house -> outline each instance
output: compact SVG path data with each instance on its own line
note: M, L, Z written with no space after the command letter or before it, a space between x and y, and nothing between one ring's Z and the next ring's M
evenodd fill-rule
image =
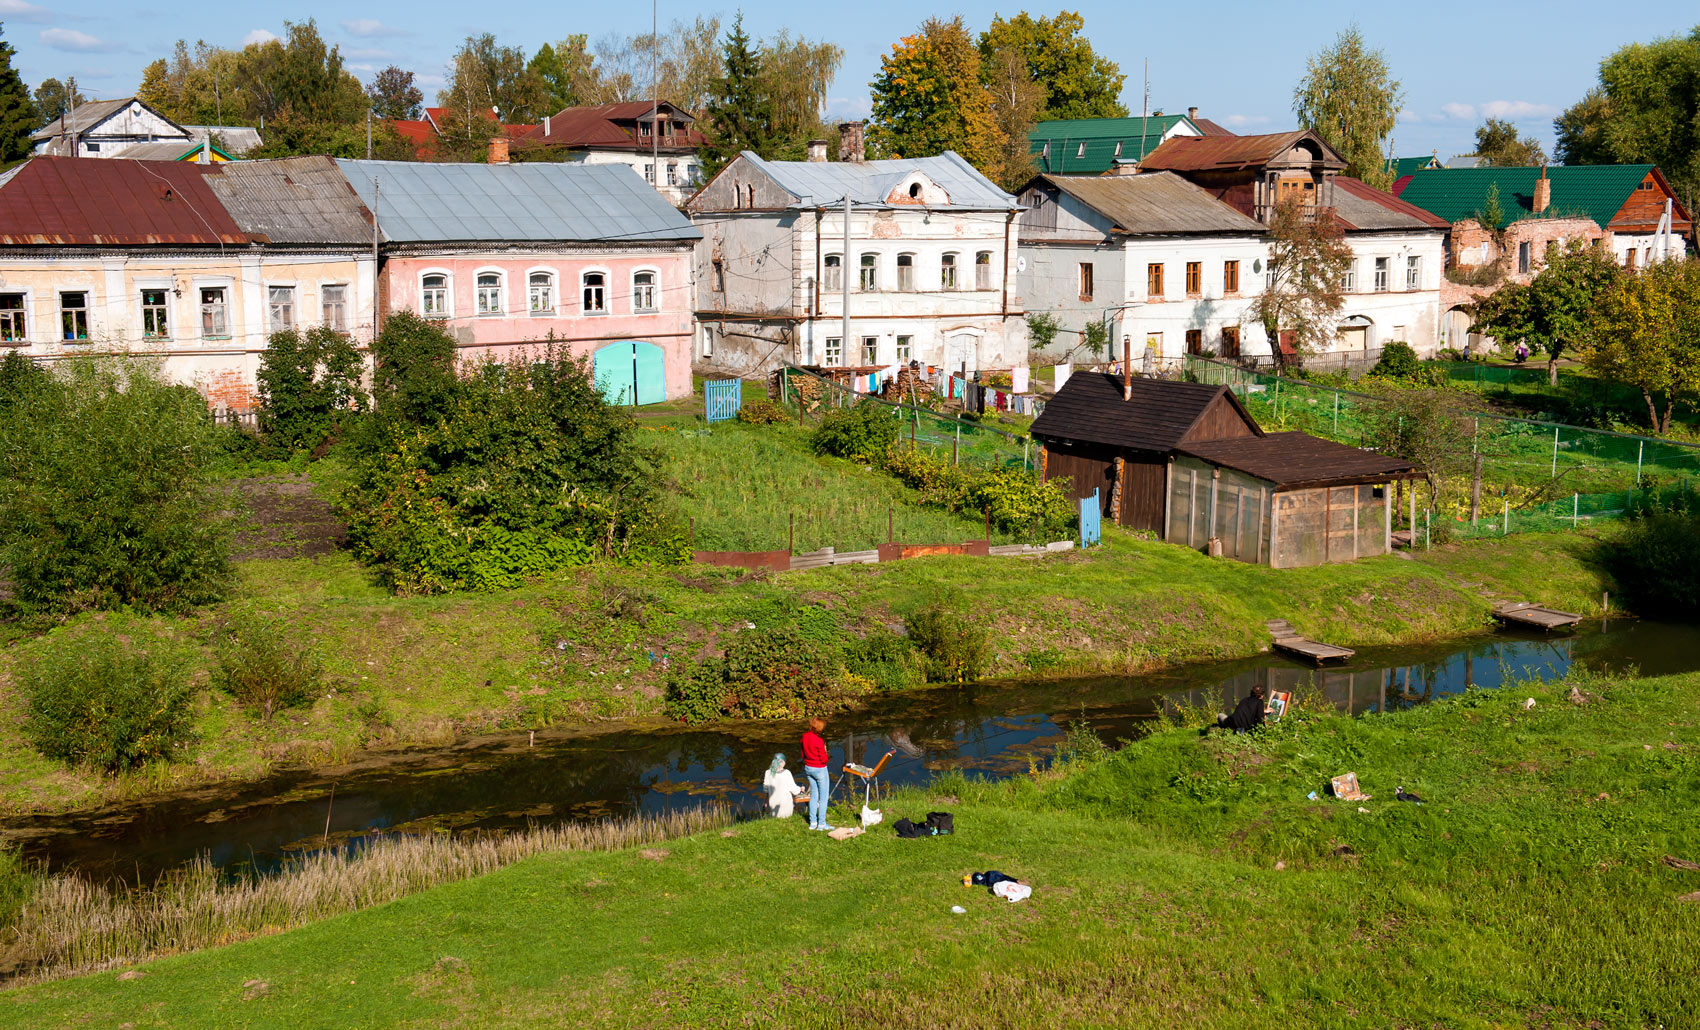
M1237 358L1249 331L1254 342L1264 335L1250 307L1262 285L1262 264L1268 257L1265 226L1172 172L1132 173L1118 168L1118 174L1073 176L1040 175L1020 191L1018 294L1029 309L1051 312L1062 326L1061 346L1076 349L1089 323L1105 323L1113 350L1123 338L1133 341L1135 358L1153 366L1174 364L1184 354L1212 353Z
M248 127L180 126L137 97L90 102L67 112L31 134L35 156L117 157L126 156L149 160L193 160L206 143L209 157L228 160L232 154L239 155L260 145L257 131ZM165 144L141 154L129 153L135 147L148 147L153 144ZM177 147L176 154L165 156L172 147Z
M691 263L701 232L628 167L602 164L536 163L449 164L340 160L337 164L362 203L375 212L381 232L383 311L409 310L443 323L458 343L463 360L503 359L551 344L576 355L592 355L596 376L612 401L645 404L691 394Z
M197 386L215 406L247 410L254 402L255 373L271 332L324 324L349 333L360 343L370 340L375 280L369 216L329 158L315 157L223 164L37 157L5 174L0 189L0 344L48 363L74 354L117 353L153 355L174 380Z
M1423 170L1443 167L1439 162L1436 155L1389 159L1386 165L1386 170L1391 173L1395 181L1412 174L1419 170Z
M1043 444L1042 465L1046 480L1068 479L1073 498L1097 497L1104 517L1127 528L1153 532L1163 539L1217 555L1279 568L1313 565L1385 553L1391 549L1391 483L1421 477L1411 463L1294 432L1266 433L1225 386L1131 377L1124 364L1122 377L1090 372L1072 375L1031 427L1031 435Z
M501 140L504 147L532 131L532 125L500 123L496 108L477 109L469 115L480 122L468 140L458 135L465 132L464 119L458 127L448 107L423 107L421 119L402 119L389 122L396 133L413 146L416 159L423 161L449 160L451 147L447 137L452 135L469 150L484 150L494 140Z
M742 373L766 372L784 363L830 367L883 367L913 361L956 369L1008 368L1027 359L1025 313L1013 284L1017 203L953 151L933 157L869 161L861 159L861 123L841 125L841 152L851 159L827 163L825 141L813 141L808 161L769 161L747 151L731 161L685 205L704 235L695 255L700 363Z
M1036 124L1028 133L1029 150L1038 171L1043 174L1098 175L1111 170L1119 162L1137 162L1166 140L1175 136L1233 135L1215 123L1198 118L1195 106L1185 115L1165 115L1161 113L1143 117L1052 120Z
M1344 175L1345 160L1312 131L1297 131L1251 136L1173 136L1138 164L1142 172L1170 170L1247 216L1267 226L1279 202L1295 201L1306 218L1329 217L1341 228L1354 256L1344 284L1346 302L1340 313L1338 343L1329 353L1369 361L1387 342L1404 341L1424 356L1433 354L1440 345L1440 289L1443 261L1443 240L1449 224L1420 207ZM1266 338L1254 351L1242 340L1242 355L1274 356ZM1267 275L1261 261L1252 273Z
M1482 340L1468 335L1474 303L1505 282L1527 282L1540 272L1548 247L1579 241L1608 250L1619 264L1631 268L1685 256L1694 221L1656 166L1644 164L1423 169L1395 183L1399 198L1426 209L1447 222L1446 258L1449 272L1441 301L1446 333L1454 348ZM1496 193L1501 216L1495 225L1482 224L1491 193Z
M633 169L678 207L697 187L701 165L699 151L706 141L689 112L670 103L645 100L567 108L528 128L515 142L514 155L517 160L560 160L591 164L621 164Z

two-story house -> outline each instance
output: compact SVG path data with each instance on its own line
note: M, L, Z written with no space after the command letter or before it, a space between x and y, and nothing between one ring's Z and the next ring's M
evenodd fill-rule
M563 109L516 137L513 147L514 160L563 160L588 164L620 164L634 169L675 206L682 205L698 185L700 166L699 150L706 142L690 113L670 103L644 100Z
M696 254L698 360L705 365L742 372L766 371L784 363L831 367L882 367L912 361L955 369L1007 368L1026 361L1027 339L1023 310L1014 283L1016 201L952 151L924 159L860 160L860 124L844 125L846 161L827 162L825 142L810 143L810 161L768 161L748 151L733 160L687 203L686 211L704 235Z

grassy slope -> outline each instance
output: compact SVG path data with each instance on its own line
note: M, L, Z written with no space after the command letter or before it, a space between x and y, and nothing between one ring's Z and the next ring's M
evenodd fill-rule
M143 979L120 983L111 972L0 996L4 1022L19 1027L74 1025L315 1027L636 1025L931 1026L1448 1027L1684 1027L1700 1020L1690 972L1700 937L1700 906L1674 900L1700 886L1700 875L1662 866L1663 854L1700 858L1691 800L1700 788L1700 676L1580 685L1596 698L1582 707L1565 701L1565 685L1476 694L1415 710L1358 719L1302 715L1259 737L1200 740L1188 731L1158 735L1070 773L993 785L955 781L956 837L902 842L886 829L840 844L790 822L767 821L675 842L658 852L552 856L301 930L146 965ZM1011 906L957 883L967 869L1015 872L1037 885L1032 901ZM1358 804L1304 799L1328 774L1355 769L1375 799ZM887 818L949 803L914 793L886 803ZM1395 783L1426 795L1422 808L1393 801ZM265 981L264 996L244 1000L248 980Z

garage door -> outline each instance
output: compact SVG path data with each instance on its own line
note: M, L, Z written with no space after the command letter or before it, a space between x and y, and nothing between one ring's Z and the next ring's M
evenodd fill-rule
M623 405L660 403L665 400L665 355L660 347L651 343L634 341L611 344L597 351L594 362L594 372L598 386L609 403Z

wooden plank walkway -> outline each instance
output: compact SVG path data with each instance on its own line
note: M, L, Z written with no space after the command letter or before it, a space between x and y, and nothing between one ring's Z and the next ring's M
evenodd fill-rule
M1529 602L1514 602L1496 606L1491 613L1501 622L1537 628L1547 631L1574 626L1582 620L1581 615L1561 611Z
M1300 636L1286 620L1268 620L1266 625L1273 638L1273 645L1276 649L1300 656L1319 664L1329 661L1343 661L1352 657L1356 653L1351 649L1309 640Z

